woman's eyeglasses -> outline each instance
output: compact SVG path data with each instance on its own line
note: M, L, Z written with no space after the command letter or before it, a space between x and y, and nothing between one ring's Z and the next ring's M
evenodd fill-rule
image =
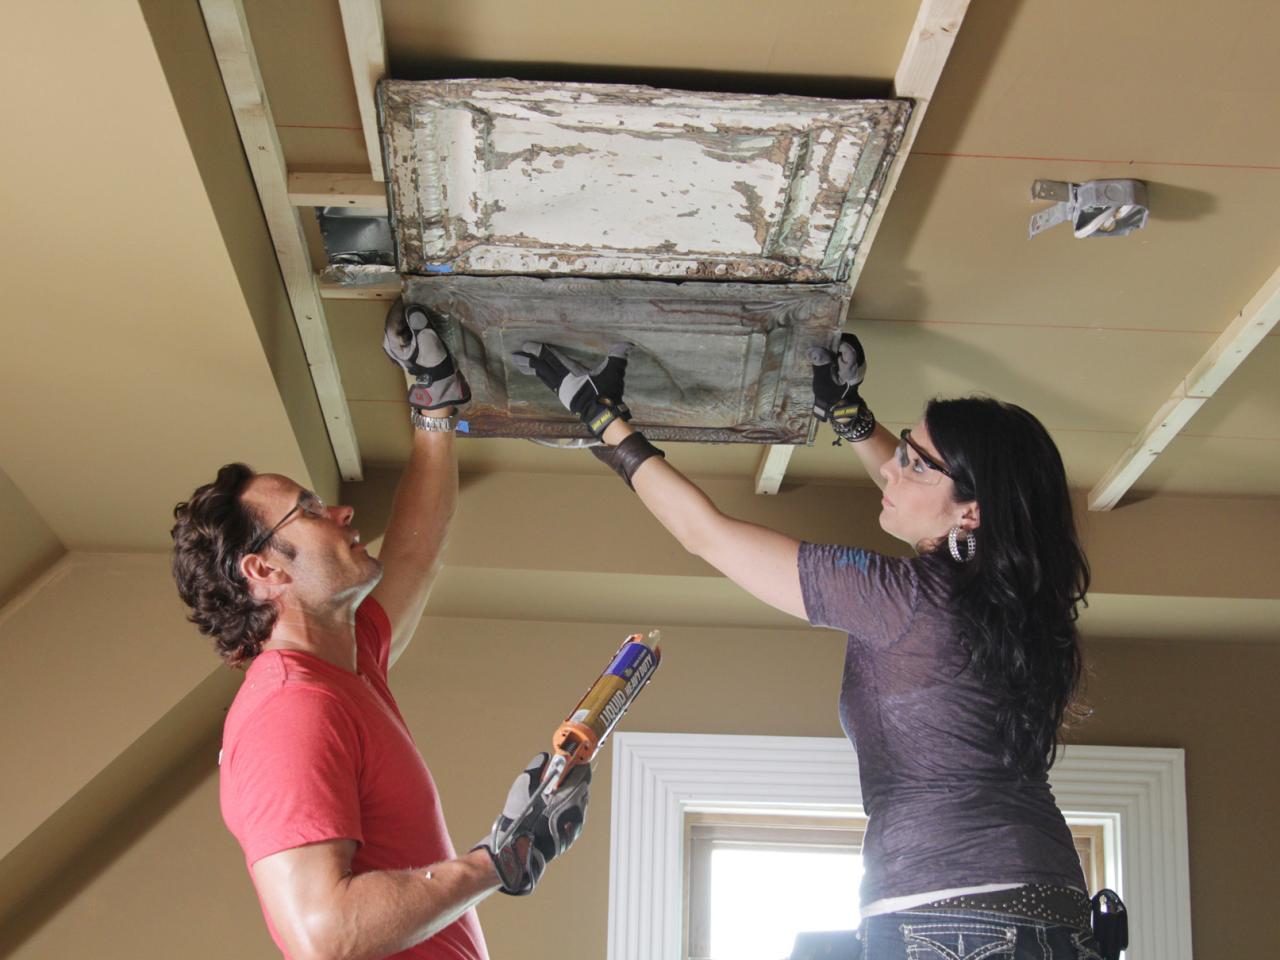
M952 478L951 472L919 446L910 436L910 428L900 431L900 441L897 447L896 453L899 466L907 477L915 481L932 485L938 483L939 479L935 474L931 474L926 468L930 468L938 474ZM920 459L912 461L909 451L914 452Z

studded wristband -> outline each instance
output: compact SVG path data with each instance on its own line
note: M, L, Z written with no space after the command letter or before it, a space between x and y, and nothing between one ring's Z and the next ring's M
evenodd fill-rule
M851 442L859 442L867 439L875 432L876 421L872 412L864 403L859 406L856 414L843 422L833 418L831 424L833 431L838 437L834 444L838 446L841 440L847 440Z

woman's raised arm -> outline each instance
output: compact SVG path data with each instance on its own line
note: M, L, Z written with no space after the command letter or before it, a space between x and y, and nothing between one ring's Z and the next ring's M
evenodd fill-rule
M721 512L703 491L660 456L652 456L642 462L631 477L631 482L644 505L687 550L705 560L730 579L764 602L794 616L807 619L798 575L798 554L800 541L777 531L730 517ZM603 440L614 447L635 431L628 424L618 419L607 428Z

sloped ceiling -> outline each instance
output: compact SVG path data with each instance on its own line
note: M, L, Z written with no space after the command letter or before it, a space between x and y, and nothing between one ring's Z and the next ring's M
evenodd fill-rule
M6 143L0 165L9 230L0 269L5 298L3 347L0 351L0 465L64 546L73 549L163 549L175 492L209 478L235 445L245 459L274 464L336 492L337 481L296 335L238 145L219 89L207 104L179 89L175 94L196 112L194 148L140 8L46 4L4 30L0 78L5 90ZM207 38L191 36L207 58Z

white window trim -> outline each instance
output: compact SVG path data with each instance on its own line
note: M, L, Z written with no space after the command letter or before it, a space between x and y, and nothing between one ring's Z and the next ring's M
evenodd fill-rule
M619 733L613 739L608 960L679 960L681 947L684 812L755 806L763 812L785 810L862 812L857 759L846 739L685 734ZM1074 819L1108 823L1107 867L1129 909L1131 948L1124 953L1127 960L1192 960L1184 753L1181 749L1081 746L1070 746L1053 767L1050 780L1060 807Z

